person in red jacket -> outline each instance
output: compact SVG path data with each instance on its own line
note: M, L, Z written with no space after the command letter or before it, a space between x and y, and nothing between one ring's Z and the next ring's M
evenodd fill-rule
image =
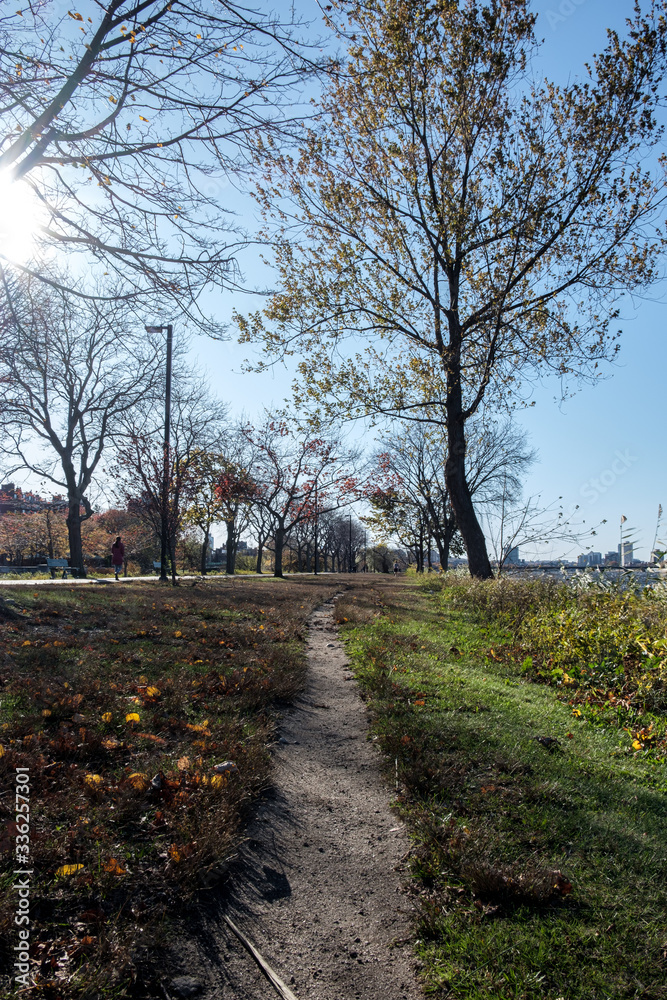
M124 546L119 535L112 547L111 551L112 553L112 563L115 573L115 579L118 580L123 565L124 557Z

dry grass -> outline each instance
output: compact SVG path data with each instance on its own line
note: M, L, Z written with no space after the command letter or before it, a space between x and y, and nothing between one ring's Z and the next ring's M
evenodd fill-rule
M23 995L57 997L154 996L155 967L149 961L173 906L218 881L233 853L248 806L269 780L275 704L289 700L301 687L304 674L304 622L316 606L342 588L339 580L265 580L215 581L173 589L150 583L98 588L43 587L11 592L17 615L1 625L0 773L6 793L0 800L0 840L4 849L5 874L0 902L1 960L4 984L10 984L16 896L11 888L15 837L13 787L16 767L29 768L31 781L31 945L36 986ZM216 774L215 765L230 759L238 771Z

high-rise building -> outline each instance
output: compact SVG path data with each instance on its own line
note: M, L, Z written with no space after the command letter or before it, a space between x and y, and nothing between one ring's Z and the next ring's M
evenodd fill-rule
M505 560L505 563L511 565L519 565L519 547L513 547L508 553Z
M602 564L602 554L598 552L589 552L578 556L577 563L578 567L597 566Z
M618 560L621 565L627 566L631 565L634 557L633 552L634 543L630 541L622 542L623 547L623 551L621 551L621 543L618 547Z

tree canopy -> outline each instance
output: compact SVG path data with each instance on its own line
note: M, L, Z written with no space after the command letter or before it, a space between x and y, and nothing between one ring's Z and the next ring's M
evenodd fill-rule
M119 0L85 5L85 15L48 0L37 0L0 16L0 181L3 197L12 198L9 185L23 180L39 203L40 240L60 255L83 252L85 267L96 261L100 274L107 274L106 295L145 303L151 291L187 310L208 282L229 288L239 279L235 256L245 237L236 228L225 189L242 168L249 139L259 129L278 131L292 112L284 107L283 92L291 94L305 67L292 36L296 25L229 0L212 3L199 0ZM43 268L17 261L17 265L53 283L59 279ZM12 260L11 248L4 248L5 259Z
M385 415L444 424L448 434L447 486L474 576L490 576L491 567L465 475L466 423L482 408L510 405L520 397L525 382L551 372L566 378L595 377L616 349L615 300L624 291L644 288L657 278L659 255L664 249L664 159L656 154L663 132L658 120L667 31L663 1L635 8L625 38L610 30L606 46L580 78L561 86L533 76L530 59L536 47L535 17L527 0L512 3L441 0L426 5L412 0L332 5L329 23L347 47L347 57L331 70L316 120L306 132L299 156L278 155L260 139L257 154L266 171L258 194L268 217L276 223L276 262L282 284L263 313L240 319L243 338L263 341L272 360L286 353L303 353L298 399L353 416Z

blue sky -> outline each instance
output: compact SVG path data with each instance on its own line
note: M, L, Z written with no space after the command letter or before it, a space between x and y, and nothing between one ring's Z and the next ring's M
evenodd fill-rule
M637 555L646 557L653 541L658 503L667 508L667 479L665 447L664 385L667 377L667 339L665 335L667 285L654 287L648 300L626 301L619 326L623 331L620 356L606 380L593 387L585 386L571 399L560 403L558 383L546 383L534 390L535 407L518 415L518 422L525 427L540 458L527 479L525 494L541 494L546 505L561 496L566 509L578 504L588 525L609 521L601 527L592 547L603 552L618 546L620 516L625 515L637 534ZM623 30L624 18L632 13L632 3L615 0L539 0L533 7L539 13L537 35L545 39L535 66L538 73L561 82L581 73L584 62L604 45L607 26ZM289 394L290 376L283 370L261 376L240 373L247 350L234 342L214 343L198 337L193 346L217 393L229 402L233 412L255 417L263 406L280 405ZM213 297L212 304L220 319L229 316L233 305L242 312L261 306L261 299L224 295ZM250 253L244 261L247 279L258 286L270 279ZM251 203L229 188L230 205L234 204L253 227ZM578 550L557 546L552 553L576 556Z
M667 284L655 287L645 301L626 302L619 325L623 332L618 362L608 373L610 378L593 387L582 387L575 397L562 404L554 400L559 386L546 384L533 394L537 405L518 419L529 432L540 459L527 480L527 493L541 492L546 501L562 495L566 507L579 503L588 524L607 519L609 523L601 528L594 547L604 552L618 546L621 514L636 531L638 555L646 557L653 542L658 504L667 508L667 474L664 403L667 366L667 339L665 335ZM539 59L544 74L560 82L581 72L582 64L604 45L608 26L622 31L625 18L632 13L632 3L615 0L565 0L561 3L542 0L533 6L538 13L538 36L545 38Z

